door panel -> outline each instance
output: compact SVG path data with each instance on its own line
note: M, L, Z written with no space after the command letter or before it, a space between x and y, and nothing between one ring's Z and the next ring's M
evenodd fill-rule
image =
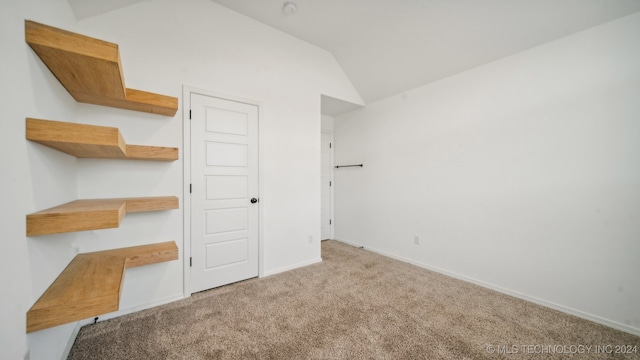
M215 132L227 134L245 135L246 136L248 132L248 117L246 113L242 113L218 109L212 108L207 108L207 121L206 126L208 132ZM215 119L215 121L209 120L211 119Z
M207 268L213 268L228 265L236 264L248 261L248 238L243 238L223 243L207 244L207 257L206 262Z
M206 176L206 196L207 200L237 199L248 198L248 176L243 176L219 175L217 176Z
M191 269L192 293L257 276L258 272L258 243L259 209L258 204L252 204L250 198L259 198L258 189L258 113L257 106L203 95L191 94L192 117L191 124L191 178L192 184L191 205L191 249L192 265Z
M246 208L239 208L235 209L228 209L206 210L206 234L209 235L233 231L246 231L248 228L248 213Z
M247 162L248 146L243 144L233 144L217 142L206 142L206 166L222 166L245 167L247 166Z

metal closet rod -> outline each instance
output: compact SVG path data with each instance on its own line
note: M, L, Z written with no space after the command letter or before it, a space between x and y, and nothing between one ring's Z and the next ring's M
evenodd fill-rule
M355 164L353 165L345 165L335 166L335 168L348 167L363 167L363 164Z

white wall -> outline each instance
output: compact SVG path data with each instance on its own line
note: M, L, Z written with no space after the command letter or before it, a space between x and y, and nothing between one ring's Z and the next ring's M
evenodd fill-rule
M23 359L31 347L31 359L45 358L45 353L54 358L60 358L75 327L75 323L26 335L26 312L75 255L77 244L77 234L64 234L26 238L26 215L76 198L76 179L77 159L25 140L25 117L56 118L74 122L76 104L24 40L24 20L29 19L67 28L74 30L75 20L65 0L45 1L8 0L0 4L0 56L2 65L0 69L0 96L2 100L0 128L0 154L3 174L0 178L0 203L4 205L0 211L0 226L2 238L0 289L0 359Z
M261 117L263 173L264 268L266 273L274 273L320 259L320 93L357 103L361 100L331 55L327 52L226 9L208 0L160 0L148 1L103 15L76 22L65 0L12 0L2 2L0 14L2 60L0 89L3 101L0 137L5 174L2 179L2 204L9 204L2 212L3 249L0 253L3 272L1 287L0 358L22 359L29 347L32 359L59 359L73 334L76 324L65 325L25 335L25 313L78 251L82 252L173 240L183 247L182 150L182 109L172 118L75 102L24 41L24 18L34 20L119 44L127 87L181 97L183 83L263 103ZM77 159L24 140L24 120L26 116L119 127L128 143L180 147L180 160L172 163L158 162ZM76 198L139 196L180 195L181 210L126 215L120 228L50 236L25 238L25 215ZM180 298L183 293L183 266L181 260L127 270L119 314Z
M365 167L335 171L335 237L429 267L640 334L640 163L640 13L636 14L369 105L365 108L335 118L336 163L363 163ZM421 245L414 245L414 235L420 236Z
M329 115L322 114L321 117L321 131L327 133L333 133L334 127L334 117Z

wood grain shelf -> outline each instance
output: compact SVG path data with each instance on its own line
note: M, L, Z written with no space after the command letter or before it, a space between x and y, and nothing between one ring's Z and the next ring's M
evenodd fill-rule
M78 102L121 108L170 116L174 116L178 108L178 98L127 88L124 80L118 45L35 22L25 19L25 40L32 48L61 83L74 98Z
M174 260L178 260L179 250L174 241L81 254L76 256L27 313L27 333L36 331L67 323L84 319L118 310L125 269L140 266Z
M26 135L27 139L80 158L100 158L169 161L174 161L178 159L178 148L132 145L126 144L121 134L117 128L81 124L38 119L26 118Z
M32 214L27 215L27 236L32 236L89 230L117 228L126 213L154 211L176 209L178 208L178 198L173 196L163 197L127 198L111 199L77 200Z

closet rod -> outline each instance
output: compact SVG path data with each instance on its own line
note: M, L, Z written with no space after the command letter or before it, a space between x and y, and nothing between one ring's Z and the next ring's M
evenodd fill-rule
M335 166L335 168L348 167L363 167L363 164L356 164L354 165L347 165Z

